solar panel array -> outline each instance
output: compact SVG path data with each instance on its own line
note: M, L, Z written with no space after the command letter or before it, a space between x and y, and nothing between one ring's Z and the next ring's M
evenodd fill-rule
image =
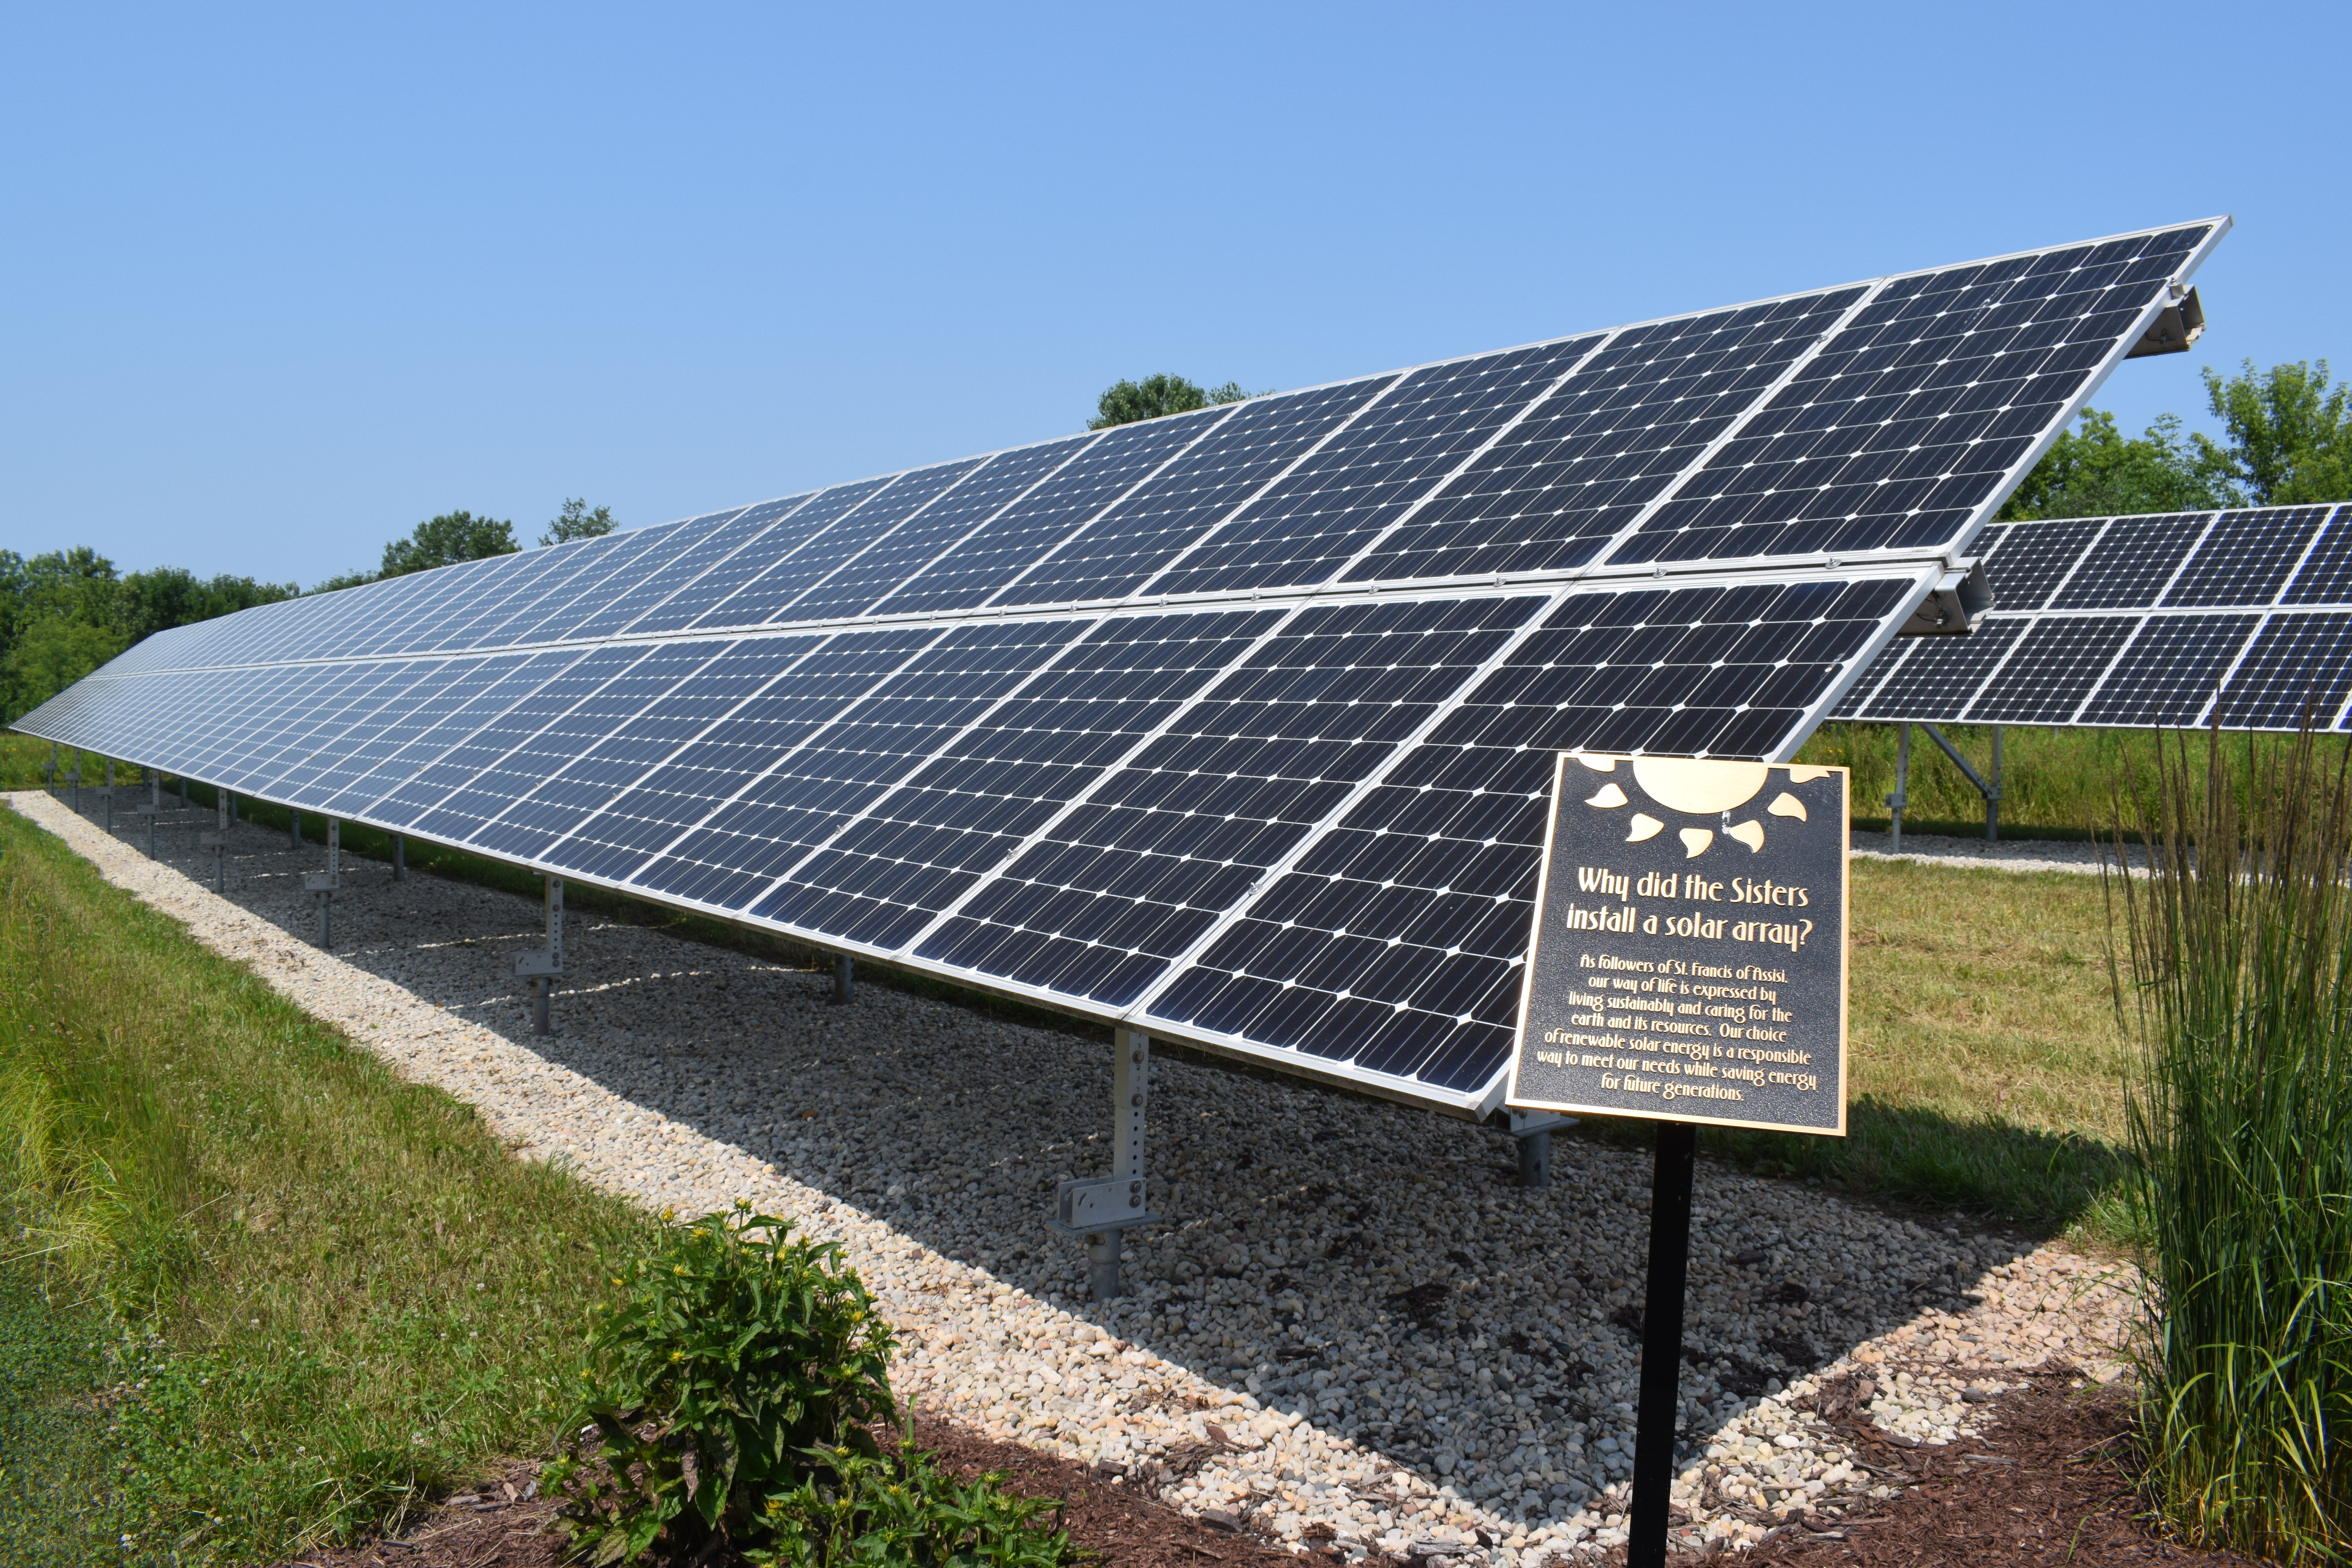
M1567 748L1785 757L1951 568L1948 559L2169 300L2227 226L2221 219L1680 317L1089 433L636 531L275 605L152 637L17 727L268 799L422 837L1403 1098L1483 1110L1498 1100L1515 1016L1552 753Z
M1971 638L1916 639L1890 647L1835 712L1843 720L2145 728L2219 724L2227 729L2295 731L2307 718L2318 730L2352 730L2352 506L2324 505L2004 523L1988 530L1979 546L1996 605Z

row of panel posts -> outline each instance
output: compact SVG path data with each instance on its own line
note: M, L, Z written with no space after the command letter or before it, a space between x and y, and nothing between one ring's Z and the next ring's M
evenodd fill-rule
M1985 838L1990 841L1999 840L1999 806L2001 797L2002 757L2002 728L1991 725L1990 778L1979 773L1935 724L1921 722L1917 726L1951 761L1983 798L1985 805ZM1895 790L1884 798L1890 810L1889 837L1891 852L1901 853L1904 812L1907 804L1911 723L1897 725Z
M1057 1190L1052 1227L1083 1242L1088 1257L1090 1295L1099 1301L1124 1295L1121 1265L1123 1231L1154 1221L1147 1204L1146 1131L1150 1075L1150 1037L1140 1030L1116 1029L1112 1055L1113 1142L1111 1169L1108 1176L1065 1181ZM554 985L564 974L562 878L543 876L544 948L518 953L513 973L526 983L533 1034L551 1034L551 1005ZM1572 1118L1512 1110L1506 1129L1517 1146L1520 1185L1534 1189L1549 1185L1551 1131L1576 1125ZM331 898L341 889L340 820L329 817L326 831L327 865L323 873L306 873L304 886L318 900L319 942L331 945ZM215 852L216 888L226 892L226 852L236 818L236 796L227 789L217 789L215 831L201 836L199 845ZM845 952L834 957L833 1005L846 1005L853 997L855 959ZM146 818L149 855L154 856L156 820L162 811L160 774L150 773L149 800L137 809ZM44 780L52 794L60 779L73 788L75 811L81 809L79 768L60 773L54 745ZM1898 741L1898 792L1888 797L1899 836L1902 788L1907 776L1908 727ZM111 831L114 764L108 760L103 792L107 828ZM299 850L302 843L300 810L289 808L289 847ZM404 876L404 836L394 835L392 847L394 880ZM1988 837L1995 832L1991 812L1998 790L1989 791ZM188 806L184 776L178 783L182 808ZM1995 731L1995 780L1999 775L1999 731Z

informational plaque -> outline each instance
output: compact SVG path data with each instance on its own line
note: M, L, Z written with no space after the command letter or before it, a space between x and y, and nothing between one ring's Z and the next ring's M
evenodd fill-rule
M1507 1102L1517 1108L1648 1118L1843 1136L1845 1130L1846 933L1849 775L1842 767L1568 753L1559 763Z

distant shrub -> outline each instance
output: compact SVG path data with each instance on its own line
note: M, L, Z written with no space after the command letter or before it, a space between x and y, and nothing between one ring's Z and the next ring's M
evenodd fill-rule
M814 1567L839 1563L1053 1568L1068 1553L1067 1538L1035 1522L1055 1506L1006 1493L993 1475L965 1484L941 1472L930 1456L903 1446L887 1452L873 1434L899 1416L886 1374L896 1338L836 1246L790 1237L791 1224L738 1205L736 1213L667 1226L653 1250L612 1281L621 1300L598 1310L581 1372L583 1396L547 1486L563 1497L572 1553L602 1566L639 1559L705 1563L729 1549L755 1563Z

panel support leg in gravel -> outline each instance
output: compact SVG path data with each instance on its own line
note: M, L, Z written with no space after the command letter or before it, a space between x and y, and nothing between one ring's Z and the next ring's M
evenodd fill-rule
M324 874L313 873L305 876L305 888L318 896L320 924L319 944L322 950L331 946L331 904L332 893L340 889L340 819L330 817L327 824L327 869Z
M394 834L392 847L392 879L396 882L404 881L404 835Z
M1895 790L1884 798L1890 810L1890 853L1900 853L1903 813L1906 803L1910 732L1910 726L1906 723L1897 725L1897 749Z
M234 795L226 789L215 789L215 831L200 837L199 847L211 847L215 854L217 892L226 896L226 852L231 835Z
M1658 1121L1650 1220L1649 1266L1643 1322L1633 1476L1626 1568L1663 1568L1666 1559L1670 1493L1675 1473L1690 1215L1694 1179L1696 1127L1688 1122Z
M1088 1253L1090 1298L1099 1302L1125 1294L1120 1276L1122 1231L1155 1219L1145 1208L1145 1133L1150 1077L1150 1037L1144 1033L1120 1028L1115 1031L1112 1051L1112 1093L1114 1108L1114 1144L1111 1173L1105 1179L1064 1181L1058 1189L1053 1228L1083 1238Z
M854 956L845 952L835 954L834 965L834 987L829 1005L841 1005L849 1004L852 1000L854 982Z
M81 808L81 773L79 768L79 755L78 752L77 766L64 776L70 786L71 795L71 807L75 814L79 815Z
M546 949L518 954L515 973L527 981L534 1035L551 1035L551 1008L552 986L562 973L562 879L551 876L544 878L544 898Z
M114 763L110 758L105 762L104 778L105 782L102 793L104 826L105 830L110 834L112 830L113 803L116 785Z
M1508 1132L1517 1146L1519 1184L1522 1189L1537 1189L1549 1187L1551 1158L1550 1133L1577 1125L1575 1119L1547 1111L1508 1110Z
M289 806L289 849L298 851L302 844L299 808Z
M151 861L156 858L156 835L157 818L162 809L160 795L160 775L150 771L150 799L134 808L135 814L144 819L147 830L147 853Z

